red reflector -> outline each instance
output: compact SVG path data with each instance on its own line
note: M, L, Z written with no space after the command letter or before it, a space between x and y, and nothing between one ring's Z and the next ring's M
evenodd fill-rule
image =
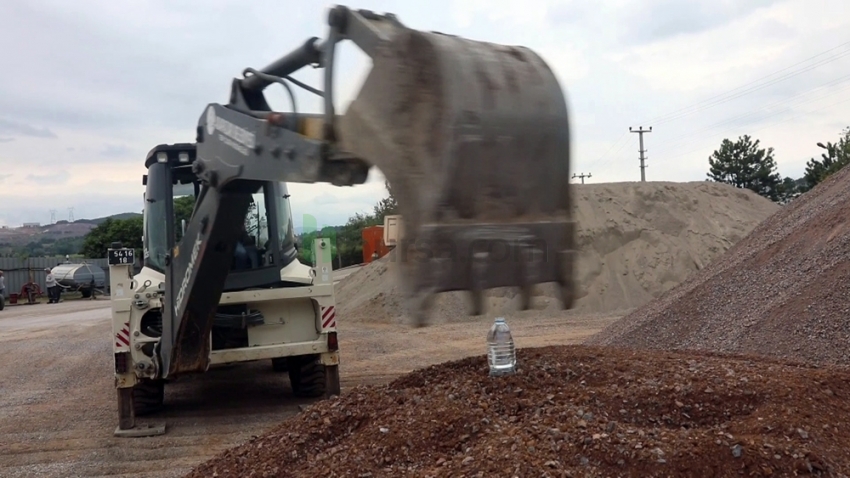
M337 332L329 332L328 335L328 346L329 350L334 351L338 350Z

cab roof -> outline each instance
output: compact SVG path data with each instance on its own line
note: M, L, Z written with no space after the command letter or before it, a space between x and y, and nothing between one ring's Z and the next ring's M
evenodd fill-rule
M167 162L175 166L183 166L187 164L191 164L195 161L196 155L196 143L176 143L172 144L160 144L151 149L147 155L145 161L145 167L150 169L150 166L158 161L159 153L165 153L167 157ZM188 154L188 162L183 162L179 161L179 155L184 152Z

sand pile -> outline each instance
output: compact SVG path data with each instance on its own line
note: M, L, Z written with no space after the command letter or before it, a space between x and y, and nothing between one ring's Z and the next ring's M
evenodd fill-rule
M636 311L591 339L589 343L668 349L683 348L752 353L823 363L850 364L850 251L850 224L847 219L850 202L850 168L846 168L783 208L759 226L747 237L706 268L660 299Z
M638 307L659 296L702 268L746 235L759 223L781 207L749 191L722 184L705 182L682 183L640 182L579 185L574 189L580 253L576 278L580 288L575 310L587 312L608 312ZM406 320L392 258L387 257L354 273L338 285L337 301L341 315L347 321L397 322ZM466 317L468 313L468 297L460 292L439 295L433 314L436 322ZM539 313L549 315L560 313L553 286L539 286L533 306L535 310L523 314ZM511 313L516 310L516 290L494 290L489 292L488 311Z
M656 352L641 353L583 347L551 347L518 351L520 369L515 376L493 379L488 377L485 357L475 357L418 370L383 387L353 389L341 397L320 402L261 436L217 456L193 470L189 477L418 477L461 476L471 477L660 476L698 477L713 476L835 476L850 469L850 429L843 425L850 419L850 372L797 367L780 363Z

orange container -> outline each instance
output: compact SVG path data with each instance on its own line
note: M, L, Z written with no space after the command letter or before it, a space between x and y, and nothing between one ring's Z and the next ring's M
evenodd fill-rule
M370 226L362 230L363 246L363 263L369 263L373 261L373 254L377 253L377 259L386 255L389 251L388 247L384 244L383 237L383 226Z

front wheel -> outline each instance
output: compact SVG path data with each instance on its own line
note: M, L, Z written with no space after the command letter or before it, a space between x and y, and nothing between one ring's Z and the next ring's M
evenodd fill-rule
M0 310L3 310L5 305L5 299L3 295L1 293L0 296Z
M133 395L134 415L141 416L153 413L162 409L164 402L164 380L145 380L133 386Z
M288 365L287 358L283 357L280 357L271 359L272 367L275 372L284 372L288 371Z
M317 397L325 395L326 391L326 367L318 361L318 355L307 355L309 356L290 357L288 361L288 370L291 386L294 394L299 397Z

